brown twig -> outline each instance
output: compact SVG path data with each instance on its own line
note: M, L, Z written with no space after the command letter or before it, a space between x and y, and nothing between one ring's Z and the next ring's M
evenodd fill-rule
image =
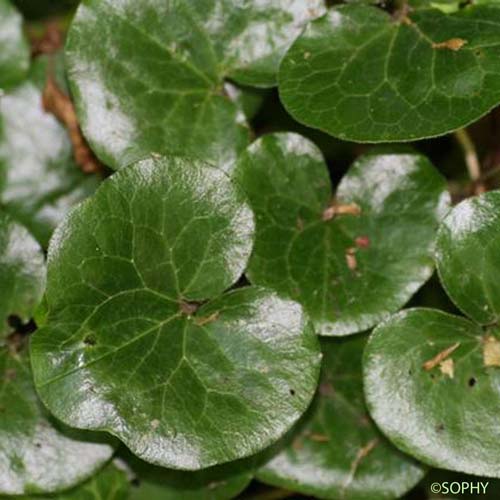
M42 97L42 103L45 111L52 113L67 129L73 149L74 157L77 164L84 173L101 173L105 170L103 166L96 157L88 145L81 131L73 103L69 97L58 87L53 75L53 65L49 64L47 79L44 91Z

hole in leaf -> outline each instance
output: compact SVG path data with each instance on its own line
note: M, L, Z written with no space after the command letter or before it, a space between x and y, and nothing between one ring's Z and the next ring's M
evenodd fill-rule
M88 346L92 346L96 345L97 341L96 337L92 334L88 334L83 340L84 344Z
M16 315L10 315L7 319L8 325L16 332L23 335L27 335L34 332L37 328L35 323L32 319L25 323L21 320L21 318Z
M295 391L294 389L290 389L289 391L291 396L294 396L295 395Z
M474 387L477 381L475 377L470 377L472 378L469 378L468 382L468 386L470 387Z

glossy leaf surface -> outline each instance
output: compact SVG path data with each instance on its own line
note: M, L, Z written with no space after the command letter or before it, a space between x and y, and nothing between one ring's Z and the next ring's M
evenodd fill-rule
M474 320L482 324L497 323L500 316L500 283L498 279L500 272L500 262L498 249L500 245L500 192L494 191L465 200L454 208L444 220L439 230L437 242L436 255L437 265L441 280L448 294L458 307Z
M130 500L227 500L235 498L247 487L253 476L253 471L250 460L237 461L227 465L217 466L194 472L179 471L153 466L135 459L131 458L127 460L136 477L136 485L132 488Z
M103 469L95 474L87 481L67 491L47 496L41 496L39 495L16 497L19 500L129 500L130 496L130 486L126 471L117 468L112 462Z
M0 399L0 494L12 495L51 492L68 488L90 476L111 457L113 450L112 446L103 442L95 441L90 436L64 428L50 416L38 399L33 384L29 360L24 346L19 353L16 346L10 341L0 343L0 378L1 382Z
M322 339L323 362L321 383L315 402L289 439L289 443L257 472L258 479L272 485L323 499L365 500L398 498L415 486L425 473L425 468L409 457L401 453L382 436L368 416L363 396L361 361L366 336L339 340Z
M53 231L70 207L91 194L98 184L98 177L83 174L73 160L73 153L67 132L54 116L44 111L42 107L42 93L48 68L47 60L38 60L35 64L29 79L11 91L0 97L0 199L5 209L26 226L45 248Z
M38 244L25 228L13 221L10 216L0 211L0 344L1 344L5 335L9 333L11 328L8 324L8 316L16 316L24 322L28 321L42 297L45 285L45 265L42 250Z
M252 144L239 160L235 177L247 193L256 215L256 242L247 273L252 283L270 287L302 304L314 321L317 332L322 335L346 335L370 328L390 313L399 309L431 275L433 269L432 250L438 224L447 209L449 201L444 180L424 156L411 152L374 152L360 158L351 168L338 186L333 203L329 176L320 151L308 140L295 134L274 134L262 138ZM334 207L349 208L352 213L337 215L327 212Z
M497 83L500 73L500 43L497 38L500 27L500 8L498 4L466 8L449 15L435 9L416 10L398 20L378 8L360 5L348 5L332 9L327 15L309 24L307 29L294 43L282 62L279 75L280 96L286 108L298 121L343 139L365 142L406 141L441 135L466 125L478 119L500 102L500 89Z
M500 410L499 377L498 368L485 365L485 342L500 343L498 331L485 332L478 326L464 318L429 309L410 309L397 314L376 328L365 349L364 364L364 380L365 394L370 412L378 426L396 446L427 464L446 469L491 477L499 477L498 456L500 449L500 431L497 424Z
M222 171L202 163L176 158L155 158L129 166L102 184L95 196L76 209L59 227L49 249L47 301L49 310L46 326L34 335L32 353L36 384L42 399L58 418L75 427L106 430L119 437L137 455L147 461L170 468L199 469L255 453L283 435L307 408L316 386L320 356L316 337L300 306L261 288L247 288L219 295L239 278L248 260L253 240L253 216L242 194ZM212 298L218 297L200 307L195 302Z
M23 78L28 70L30 61L30 50L27 42L24 36L21 16L13 6L9 0L0 0L0 90L7 88L16 84Z
M243 115L223 90L224 77L230 77L244 84L269 86L274 84L277 65L283 53L308 19L323 13L322 0L286 0L258 2L223 0L181 0L174 2L148 0L142 3L139 11L134 0L93 0L82 3L71 28L67 46L70 79L83 129L93 148L103 161L115 169L152 152L182 154L229 166L248 141L248 132Z

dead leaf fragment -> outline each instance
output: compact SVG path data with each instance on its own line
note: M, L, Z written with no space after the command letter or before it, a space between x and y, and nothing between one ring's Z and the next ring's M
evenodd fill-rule
M357 263L356 254L355 256L356 249L352 247L351 247L346 250L346 254L345 255L347 267L352 271L353 271L357 269Z
M457 51L461 49L467 42L466 40L459 38L451 38L451 39L441 42L431 44L433 48L440 49L448 49L453 51Z
M320 443L325 443L330 441L329 437L327 435L316 433L312 433L308 435L308 438L312 441Z
M500 366L500 342L495 336L489 335L484 339L483 344L483 362L485 367L489 367L493 366L498 367Z
M209 490L213 490L213 489L217 488L226 484L226 481L213 481L209 483L207 487L208 487Z
M443 374L448 376L449 378L453 378L454 376L454 362L452 358L448 358L448 359L442 361L439 365L440 370Z
M188 316L192 316L198 309L200 305L201 304L199 304L195 302L186 302L182 301L181 303L180 301L179 308L180 312Z
M358 248L367 248L369 247L371 243L369 237L367 236L360 236L355 239L355 243Z
M362 460L368 456L378 444L380 439L375 438L370 440L366 445L359 449L353 461L352 461L349 474L344 482L342 486L342 496L345 491L351 484Z
M453 352L459 347L460 343L457 342L439 353L431 359L424 363L423 367L426 371L430 371L451 355L452 351Z
M358 451L356 458L357 465L359 465L359 463L362 459L366 458L369 454L377 445L379 441L378 438L375 438L370 441L362 448Z
M205 317L196 318L195 323L196 325L201 326L202 326L217 320L219 316L219 311L216 311L210 315Z
M333 202L322 212L322 220L327 221L338 215L352 215L357 216L361 214L361 208L356 203L342 204L338 204Z
M69 97L57 86L53 76L49 71L44 91L42 97L42 103L45 111L52 113L67 129L73 149L74 158L77 164L84 173L95 173L103 171L103 167L88 145L82 134L78 121L73 103Z

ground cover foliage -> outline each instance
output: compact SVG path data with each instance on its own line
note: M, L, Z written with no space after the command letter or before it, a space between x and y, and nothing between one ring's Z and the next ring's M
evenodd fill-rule
M443 485L487 484L486 499L500 495L500 279L500 2L493 0L324 1L320 0L105 0L62 1L0 0L0 498L88 500L204 500L306 498L350 500L445 498Z

